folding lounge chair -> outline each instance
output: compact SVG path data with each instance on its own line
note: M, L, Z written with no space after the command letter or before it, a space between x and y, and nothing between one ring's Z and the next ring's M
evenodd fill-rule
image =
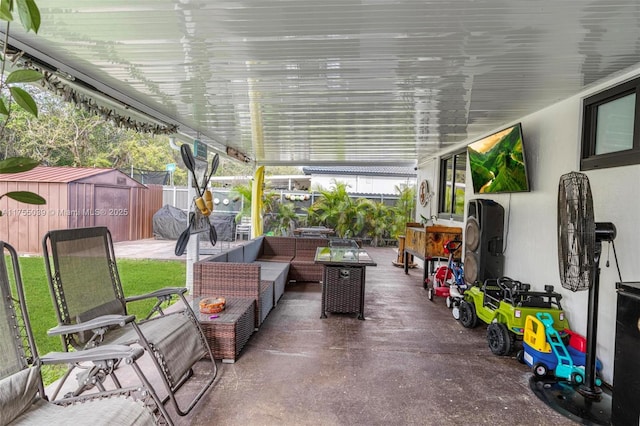
M49 335L60 335L65 350L81 350L105 344L138 344L147 351L172 404L178 414L182 416L188 413L212 385L217 373L217 367L212 353L197 318L184 297L187 288L165 288L146 295L125 298L118 272L111 235L106 227L94 227L51 231L43 238L43 249L47 273L59 325L49 331ZM191 377L197 362L201 368L196 371L204 370L204 384L185 409L176 400L176 392ZM134 321L132 316L127 316L127 302L156 298L156 303L147 317L140 321ZM166 314L162 307L163 303L170 300L172 296L180 297L185 309ZM76 393L82 394L84 383L101 385L100 377L90 372L91 377L83 379Z
M108 425L138 425L159 424L172 425L171 421L157 395L135 361L145 352L140 348L107 345L86 351L51 353L42 357L38 356L27 312L17 255L11 246L0 241L0 425L32 425L36 424L57 425L75 424ZM50 403L46 397L40 371L42 364L62 364L79 362L111 365L122 361L132 367L141 381L132 386L108 392L96 392L81 397L63 398ZM5 257L6 251L11 257L13 284L9 280L10 273Z

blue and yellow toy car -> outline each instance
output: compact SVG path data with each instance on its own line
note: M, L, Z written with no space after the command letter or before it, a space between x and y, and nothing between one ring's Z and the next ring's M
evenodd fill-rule
M564 379L574 384L584 383L586 352L586 338L568 329L563 330L562 334L555 329L553 318L547 313L541 312L534 315L528 315L525 322L525 328L523 340L523 346L524 352L523 361L532 368L533 373L536 377L541 378L553 373L557 378ZM595 364L598 372L601 368L601 363L598 359ZM596 378L596 385L600 386L601 380Z

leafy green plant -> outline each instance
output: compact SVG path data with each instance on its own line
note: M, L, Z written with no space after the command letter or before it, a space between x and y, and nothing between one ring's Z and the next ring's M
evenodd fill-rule
M370 200L365 200L364 204L366 208L366 212L365 221L366 221L365 230L367 236L371 237L371 246L379 246L382 239L389 236L389 227L393 214L392 209L381 202L377 202Z
M314 204L307 209L308 215L308 221L310 225L323 225L334 228L338 236L342 238L370 237L372 246L380 245L383 239L396 238L405 232L406 223L411 221L415 212L416 196L415 187L407 185L395 186L399 197L394 206L389 206L381 202L359 198L351 197L347 191L348 184L334 180L330 189L316 188L321 195Z
M279 203L277 205L277 210L274 211L275 218L272 224L274 234L278 236L292 236L293 232L296 227L298 218L295 211L295 207L293 203Z
M365 226L367 205L366 199L362 198L358 199L352 199L347 192L348 184L333 179L331 189L317 188L322 196L308 208L309 219L310 223L324 225L335 229L337 235L341 238L347 238L360 235Z
M280 203L280 198L281 198L279 193L275 191L269 191L264 194L263 207L263 213L265 216L270 215L275 215L279 209Z
M394 239L405 233L406 223L413 221L416 204L416 191L415 186L401 185L395 187L396 192L398 192L399 196L393 209L393 221L391 225L391 235Z
M242 205L242 209L236 216L236 223L240 223L242 216L248 217L252 216L251 215L252 189L252 179L245 184L235 185L232 189L233 193L237 196L241 197L243 201Z
M8 43L10 23L14 21L14 10L17 9L20 21L23 27L27 32L31 31L38 32L40 25L40 12L34 0L0 0L0 20L7 22L0 63L0 91L4 93L8 92L9 96L6 102L0 97L0 115L3 119L0 129L0 137L4 135L4 130L11 117L11 112L14 104L36 117L38 116L37 104L31 95L19 85L40 81L43 77L41 73L33 70L21 69L14 70L5 76L9 51ZM37 166L38 162L25 157L12 157L0 161L0 173L17 173L30 170ZM45 204L46 200L37 194L27 191L14 191L3 194L0 198L5 196L20 202L31 204Z

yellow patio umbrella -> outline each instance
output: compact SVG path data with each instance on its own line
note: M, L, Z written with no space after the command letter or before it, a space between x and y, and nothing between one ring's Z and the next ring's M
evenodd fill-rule
M251 212L252 224L251 238L255 238L263 234L263 219L262 215L263 205L264 181L264 166L260 166L255 170L254 179L252 187Z

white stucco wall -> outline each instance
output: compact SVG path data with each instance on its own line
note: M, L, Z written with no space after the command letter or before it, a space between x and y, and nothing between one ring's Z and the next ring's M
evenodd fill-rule
M557 255L557 226L556 209L559 178L563 173L579 170L582 98L640 74L640 68L618 78L599 85L577 96L560 102L536 113L520 119L531 187L531 192L485 196L473 195L469 170L467 176L466 201L473 198L492 198L505 208L505 275L531 284L533 289L542 290L546 284L552 284L563 296L562 302L572 329L586 335L588 291L572 292L561 287ZM623 281L640 281L640 262L638 258L640 237L640 165L588 171L593 196L596 221L615 223L618 232L615 243ZM597 357L603 362L603 379L612 384L615 342L616 300L615 282L619 281L612 250L605 242L603 249L599 304ZM432 180L436 189L437 168L439 163L437 158L419 165L418 181L425 178ZM422 213L436 214L437 206L435 199ZM610 253L610 267L606 268L607 253ZM469 140L459 146L463 147L474 140Z
M418 201L416 204L417 220L419 223L421 215L428 219L433 215L437 215L438 211L437 195L438 191L438 180L437 182L438 163L437 159L433 159L419 166L417 173L417 178L416 187L419 188L420 184L423 180L427 180L429 187L429 191L432 196L426 206L422 206Z

